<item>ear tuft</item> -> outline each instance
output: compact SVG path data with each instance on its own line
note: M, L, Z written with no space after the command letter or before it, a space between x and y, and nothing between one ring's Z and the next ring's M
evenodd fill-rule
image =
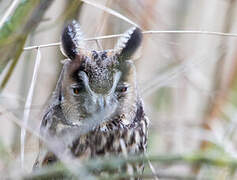
M129 59L137 49L140 45L142 40L142 33L140 29L141 28L136 27L132 27L134 28L130 28L126 33L125 31L124 36L119 39L115 49L118 51L119 51L119 55L120 55L122 59Z
M79 23L75 20L74 20L66 26L65 27L62 33L61 41L62 43L61 49L63 54L67 56L68 58L73 59L75 58L78 53L80 48L83 47L83 36L80 27Z

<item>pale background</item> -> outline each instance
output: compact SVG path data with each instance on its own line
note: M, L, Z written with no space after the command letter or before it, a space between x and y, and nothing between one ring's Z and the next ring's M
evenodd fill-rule
M141 48L135 56L139 58L136 63L139 88L144 101L146 111L151 123L150 125L148 153L152 154L187 153L195 151L209 151L215 153L227 153L235 158L237 154L237 137L235 131L237 123L237 113L236 109L237 101L237 83L235 79L237 75L237 37L227 37L206 35L182 34L146 34ZM237 33L237 2L233 0L128 0L100 0L95 2L117 11L142 27L143 30L193 30L214 31L230 33ZM42 113L53 90L61 68L60 61L64 59L58 47L41 48L41 62L30 113L29 126L38 129ZM0 95L0 104L22 121L25 100L30 86L37 50L23 52L11 78L4 90ZM86 37L91 37L123 33L127 29L132 26L128 23L97 8L83 3L77 18L80 23ZM60 42L60 34L64 25L63 13L65 9L74 0L56 0L51 6L44 17L44 21L40 23L38 27L27 41L27 46ZM12 157L11 170L7 170L12 172L20 166L20 129L10 119L0 117L0 140ZM228 168L216 168L212 166L202 166L197 172L193 171L193 167L189 165L173 165L165 166L154 164L155 169L159 172L184 175L189 174L201 179L207 176L216 179L234 179L236 173L232 174ZM30 172L38 149L38 139L28 133L26 146L25 171ZM100 40L103 48L113 48L116 39ZM12 1L0 0L0 17ZM6 170L0 159L0 173ZM207 147L202 145L205 139L212 145ZM90 47L97 48L95 41L90 43ZM205 128L205 124L209 124L209 128ZM0 77L2 79L4 72Z

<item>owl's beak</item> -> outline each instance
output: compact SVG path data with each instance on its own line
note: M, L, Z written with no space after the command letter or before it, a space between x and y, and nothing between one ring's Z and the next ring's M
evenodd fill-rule
M105 97L101 95L97 98L97 104L99 105L100 109L105 108L106 102Z
M108 94L106 95L101 95L103 94L97 95L96 94L97 98L97 104L99 107L99 109L103 109L110 104L111 99L114 93L116 88L121 76L121 72L117 72L114 74L113 81L113 85Z

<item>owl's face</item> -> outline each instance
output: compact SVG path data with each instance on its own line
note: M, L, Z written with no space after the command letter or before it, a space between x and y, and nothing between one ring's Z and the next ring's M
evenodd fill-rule
M133 62L128 60L140 44L141 40L141 33L138 28L134 28L129 31L119 40L118 44L114 50L96 51L90 51L83 48L82 41L83 41L79 26L74 20L73 22L64 29L62 36L62 45L63 51L70 59L65 62L59 86L61 98L61 106L66 119L71 122L76 123L80 123L96 114L103 114L104 118L111 118L118 115L122 112L127 112L132 111L132 104L134 104L137 98L135 72Z

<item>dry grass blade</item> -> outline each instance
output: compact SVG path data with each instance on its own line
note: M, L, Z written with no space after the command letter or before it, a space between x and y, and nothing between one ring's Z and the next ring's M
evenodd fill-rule
M119 13L109 8L102 5L98 4L97 3L86 0L80 0L83 2L90 5L102 10L108 13L121 19L129 23L134 26L139 27L136 23L126 17Z
M155 180L159 180L158 174L154 167L150 161L148 158L148 160L148 164L154 177L153 179ZM149 157L146 155L144 156L147 158Z
M61 42L56 42L58 43L52 43L44 45L39 45L35 46L25 47L24 50L30 50L39 48L43 48L57 46L61 45Z
M7 72L0 85L0 91L2 91L5 87L11 76L16 66L21 55L23 51L23 49L26 39L26 37L24 37L24 38L16 43L16 47L20 47L16 49L18 50L16 51L15 52L15 56L12 61L13 61L10 66Z
M115 35L101 36L89 38L85 38L84 41L95 41L103 39L107 39L120 37L124 35L122 34L117 34ZM24 50L27 50L25 51L39 48L44 48L56 46L60 46L61 44L61 42L55 42L57 43L53 43L42 45L31 46L29 47L25 47Z
M9 8L7 10L3 16L0 21L0 29L2 26L5 22L9 16L13 11L16 7L19 1L20 0L14 0L11 4Z
M235 33L228 33L220 32L210 31L206 31L190 30L179 30L163 31L150 30L148 31L144 31L143 34L185 34L202 35L209 35L218 36L222 36L237 37L237 34Z
M43 140L43 138L42 138L37 130L32 128L27 125L26 126L12 113L7 109L1 105L0 106L0 115L1 119L11 121L18 126L23 129L23 128L32 134L36 137Z
M27 126L30 113L30 108L26 108L29 107L30 107L32 103L32 100L35 86L37 81L37 77L39 69L41 59L40 48L38 48L37 52L36 61L35 63L33 75L29 90L25 105L25 108L23 116L23 122L24 126ZM21 161L22 169L24 166L24 153L25 141L26 129L23 127L21 130Z
M141 33L146 34L180 34L201 35L205 35L218 36L233 37L237 37L237 34L233 33L214 32L210 31L181 31L177 30L171 31L156 31L150 30L152 31L144 31ZM113 34L115 35L110 35L94 37L90 38L85 38L84 41L95 41L104 39L108 39L121 37L125 34ZM45 48L49 47L58 46L62 43L60 42L55 42L57 43L52 43L48 44L40 45L25 47L24 49L25 51L40 48Z

